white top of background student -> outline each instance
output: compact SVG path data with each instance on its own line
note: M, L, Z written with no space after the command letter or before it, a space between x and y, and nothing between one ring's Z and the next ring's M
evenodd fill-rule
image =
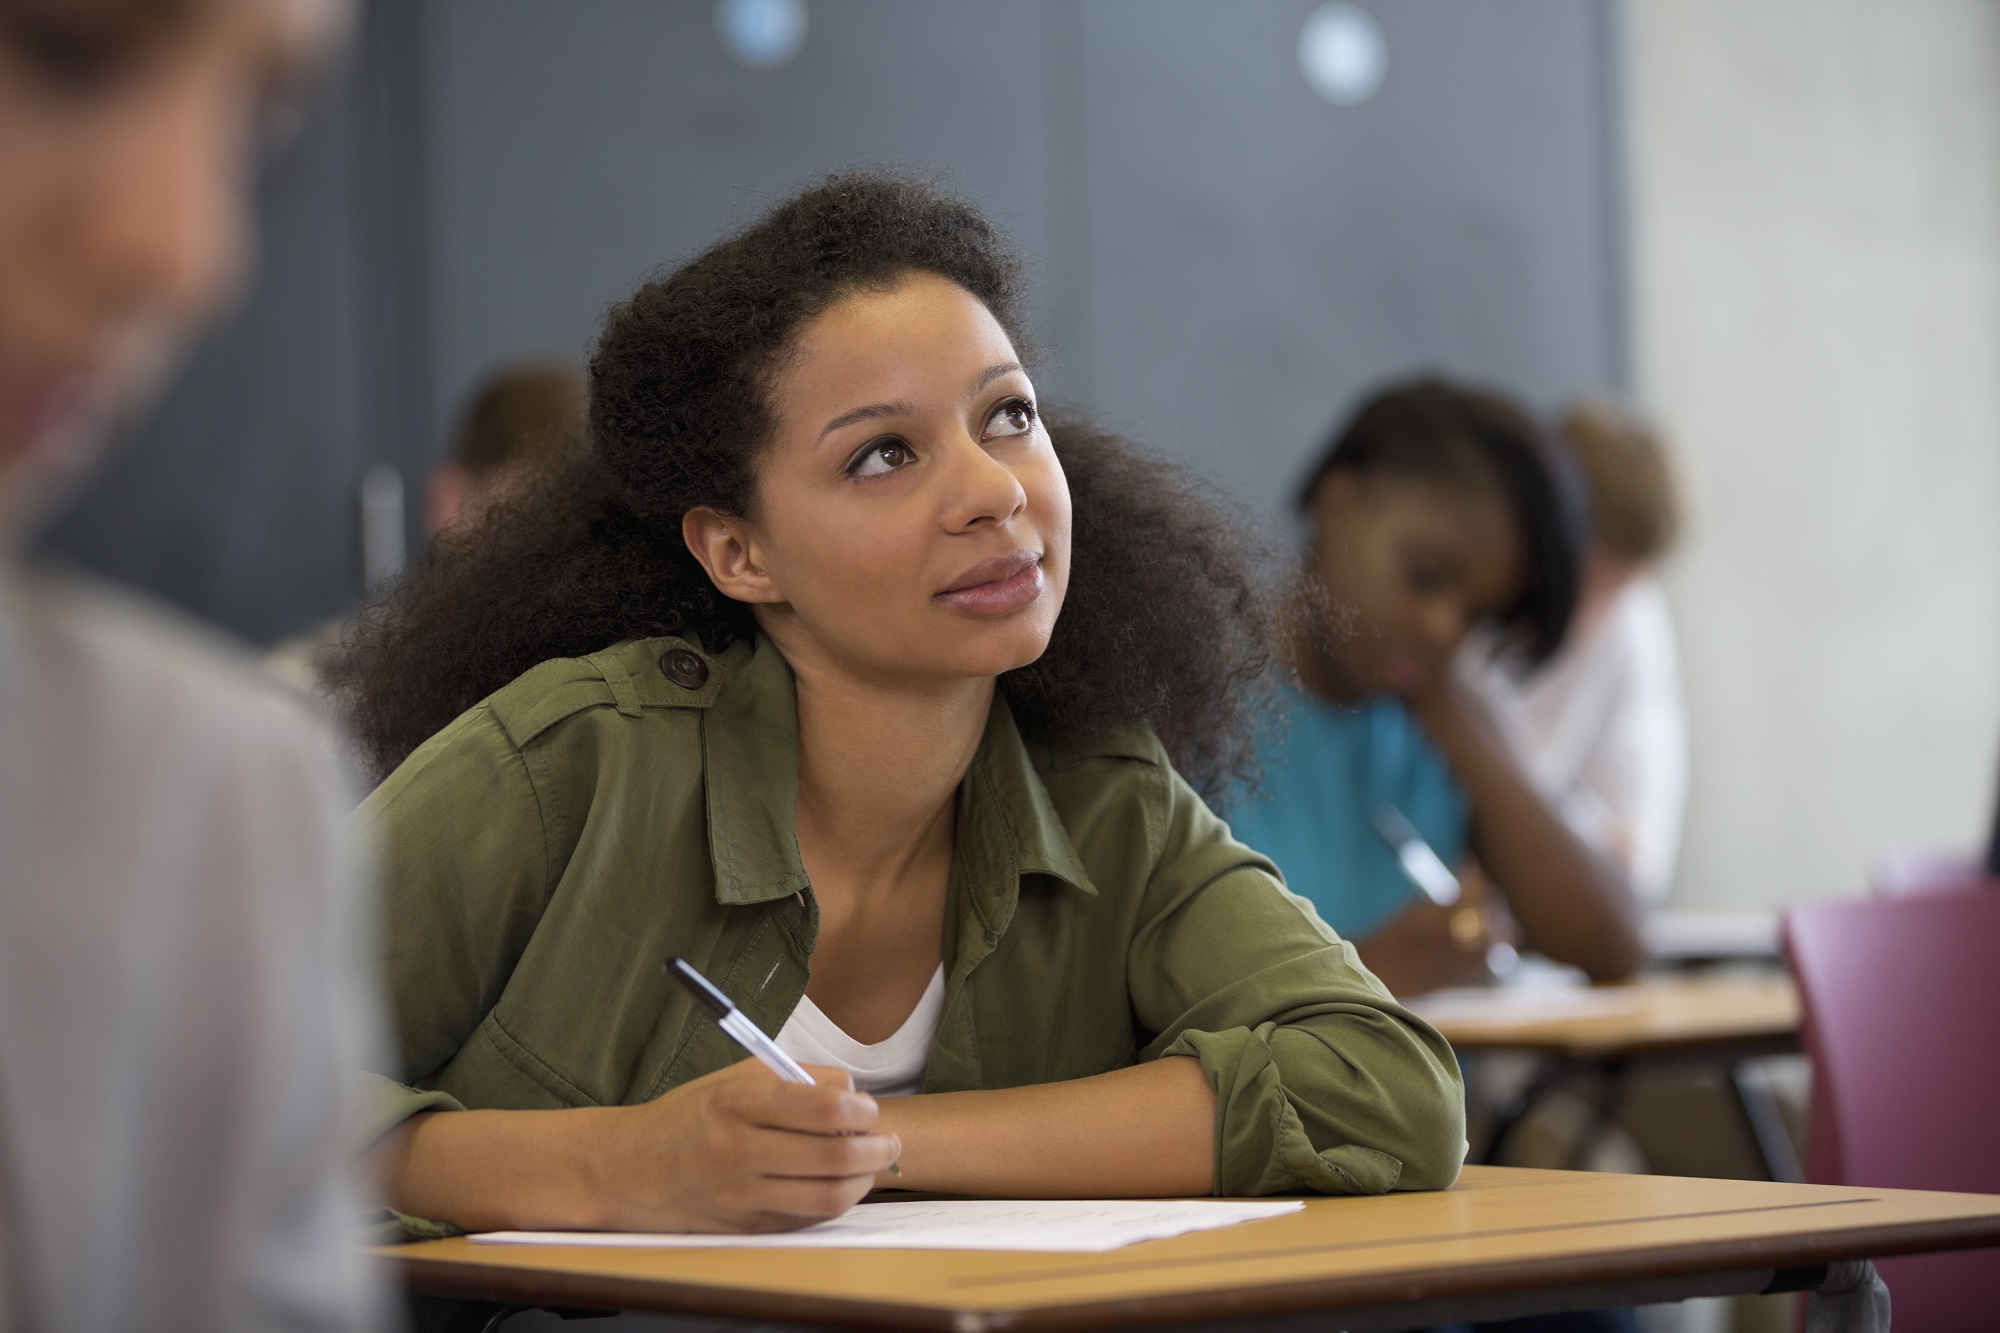
M1635 891L1655 906L1668 895L1677 858L1688 783L1688 727L1671 609L1654 572L1671 551L1682 522L1666 448L1643 424L1606 404L1582 404L1566 413L1562 430L1579 464L1592 500L1592 534L1581 598L1570 635L1554 657L1530 672L1492 654L1490 638L1468 643L1457 665L1485 698L1521 759L1558 801L1578 835L1627 866Z

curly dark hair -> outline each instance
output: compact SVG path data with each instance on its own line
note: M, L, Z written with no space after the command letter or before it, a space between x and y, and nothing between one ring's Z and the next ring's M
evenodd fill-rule
M831 176L637 293L609 312L590 367L589 447L560 458L462 534L444 538L390 596L364 614L328 679L377 778L454 717L542 660L593 653L623 639L666 634L696 635L712 652L756 631L750 607L720 595L682 542L681 517L696 505L745 514L752 506L757 458L772 429L770 382L804 324L850 292L886 289L914 271L939 275L978 297L1000 322L1025 360L1035 352L1025 324L1023 265L1008 240L973 206L927 180L872 169ZM1074 535L1069 593L1045 654L999 681L1020 726L1030 738L1081 736L1130 720L1150 724L1183 775L1210 795L1253 777L1254 731L1269 702L1279 609L1287 604L1278 548L1246 514L1185 468L1154 457L1081 413L1053 408L1044 415L1071 491Z

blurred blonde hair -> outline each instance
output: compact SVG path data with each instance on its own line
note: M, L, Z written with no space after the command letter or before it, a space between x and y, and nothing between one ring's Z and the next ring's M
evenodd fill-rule
M1633 564L1647 564L1665 556L1677 542L1684 521L1679 490L1666 446L1654 429L1624 408L1604 400L1584 400L1571 405L1563 414L1562 431L1582 472L1590 496L1592 537L1604 549Z

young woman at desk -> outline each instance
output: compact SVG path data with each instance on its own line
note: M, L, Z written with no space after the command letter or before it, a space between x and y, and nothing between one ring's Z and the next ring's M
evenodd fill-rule
M1257 582L1231 525L1175 475L1086 424L1044 424L1030 373L1018 260L978 212L922 183L856 173L808 191L611 311L591 366L591 458L443 549L362 637L345 680L365 741L390 776L359 813L385 855L388 977L408 1085L387 1090L385 1153L397 1208L464 1228L783 1229L838 1214L876 1185L1004 1195L1128 1196L1439 1188L1454 1180L1464 1147L1459 1073L1444 1041L1395 1002L1197 797L1248 751L1239 733L1265 659ZM686 956L818 1077L816 1087L781 1083L709 1025L661 967Z
M1356 940L1364 962L1398 995L1482 977L1499 903L1477 891L1489 875L1529 946L1605 980L1625 977L1643 960L1636 902L1622 867L1580 841L1511 751L1478 698L1448 668L1469 630L1490 625L1504 647L1538 663L1560 645L1577 599L1583 524L1579 505L1568 502L1558 464L1525 414L1497 396L1432 379L1394 387L1368 400L1313 467L1299 501L1311 524L1310 564L1335 606L1351 611L1353 623L1302 637L1293 657L1298 687L1264 748L1263 791L1241 800L1230 816L1237 838L1267 853L1335 929ZM1445 861L1457 863L1481 910L1437 905L1414 891L1376 825L1383 807L1393 807Z

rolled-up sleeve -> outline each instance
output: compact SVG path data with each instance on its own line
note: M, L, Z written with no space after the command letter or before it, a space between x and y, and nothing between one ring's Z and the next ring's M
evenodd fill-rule
M1227 827L1178 776L1167 775L1173 787L1139 926L1128 956L1129 983L1139 1020L1154 1036L1141 1057L1198 1057L1217 1098L1214 1189L1225 1196L1313 1191L1355 1194L1447 1187L1455 1181L1466 1152L1463 1086L1455 1056L1441 1034L1397 1003L1305 901L1287 892L1272 863L1231 840Z

